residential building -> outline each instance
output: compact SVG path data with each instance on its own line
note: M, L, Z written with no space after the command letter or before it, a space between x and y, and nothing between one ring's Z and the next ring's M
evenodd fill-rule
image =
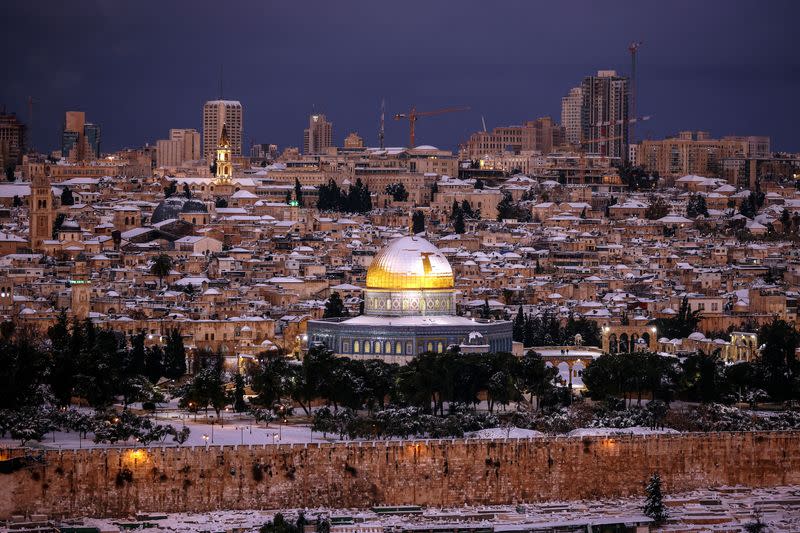
M620 76L613 70L599 70L596 76L587 76L583 81L581 87L582 95L581 118L581 143L588 152L610 157L627 158L628 130L628 78Z
M333 146L332 139L332 123L326 120L326 116L322 114L312 114L309 118L309 126L304 130L303 139L303 154L324 154L328 148Z
M18 119L14 113L6 113L0 113L0 162L3 170L8 166L22 164L22 155L25 153L25 125Z
M566 142L572 145L579 145L581 141L581 112L583 104L583 90L581 86L570 89L568 95L562 97L561 108L561 123L565 130Z
M243 124L243 107L239 101L227 100L213 100L205 103L203 109L203 156L209 163L213 161L218 142L221 136L223 125L226 125L233 156L242 156Z

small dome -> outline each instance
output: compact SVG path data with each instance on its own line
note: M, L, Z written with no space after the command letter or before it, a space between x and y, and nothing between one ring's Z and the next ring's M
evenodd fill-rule
M151 219L151 223L158 223L166 220L178 218L180 213L207 213L208 211L204 203L196 199L190 198L183 196L172 196L160 202L154 210Z
M401 237L393 241L376 255L367 271L366 284L368 289L401 290L449 289L454 288L454 276L449 262L438 248L422 237Z

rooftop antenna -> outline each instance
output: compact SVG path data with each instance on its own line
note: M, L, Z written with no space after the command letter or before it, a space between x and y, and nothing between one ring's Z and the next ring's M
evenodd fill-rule
M488 132L487 131L487 129L484 117L482 114L481 118L483 130L484 133Z
M381 104L380 125L378 139L379 137L379 145L381 150L385 149L384 148L385 130L385 98L383 98Z

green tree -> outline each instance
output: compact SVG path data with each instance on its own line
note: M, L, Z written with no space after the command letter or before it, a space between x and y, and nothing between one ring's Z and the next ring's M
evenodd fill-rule
M167 340L164 351L163 366L163 376L171 379L177 379L186 374L186 353L182 337L178 329L171 329L167 336Z
M60 230L63 224L66 219L66 215L63 213L57 213L53 223L52 234L52 239L57 239L59 230Z
M188 199L192 197L192 194L189 186L188 183L184 183L183 188L183 192L184 196Z
M323 318L332 318L350 316L339 293L334 290L329 297L326 303Z
M399 202L403 202L407 201L409 195L407 190L402 182L388 184L384 192L387 194L392 196L393 200Z
M474 189L479 190L483 190L484 188L484 183L482 179L478 178L477 178L474 185Z
M153 259L150 265L150 273L159 278L159 285L163 285L163 279L171 272L173 263L171 258L168 254L161 253Z
M800 333L789 323L776 317L772 322L762 327L759 332L758 339L762 344L762 348L756 362L756 367L763 383L763 387L774 401L785 401L799 396L798 372L800 364L795 354L800 340Z
M513 321L512 328L512 337L514 341L519 342L523 342L524 338L525 320L525 315L522 306L520 306L516 315Z
M656 525L660 525L664 523L668 517L663 501L663 498L660 475L655 471L652 475L645 490L646 494L646 499L643 509L643 513L654 521Z
M165 198L168 198L176 194L177 190L177 182L174 180L169 180L168 184L164 188L164 194Z
M72 192L68 186L65 186L61 194L60 201L61 199L61 204L67 206L71 206L75 204L74 196Z
M225 198L221 197L219 197L215 199L215 207L218 208L227 208L228 206L228 202Z
M217 363L212 363L199 371L194 377L181 401L181 405L185 407L191 402L199 409L204 409L207 414L209 406L214 409L218 417L226 402L226 397L224 384L221 378L221 364Z
M649 204L645 211L645 218L652 220L656 220L665 217L669 212L670 206L662 196L651 195L649 199Z
M558 374L558 370L552 366L548 367L540 355L532 350L530 350L523 357L520 362L519 369L519 385L521 390L529 394L532 402L536 396L538 408L542 408L542 399L551 394L555 387L554 380Z
M15 177L16 164L12 162L8 164L7 164L4 169L4 173L7 180L8 181L14 181Z
M287 189L285 198L285 202L287 205L291 205L292 201L292 191Z
M234 376L234 381L233 402L234 411L240 413L246 411L247 407L244 397L245 391L245 384L243 376L238 371Z
M302 207L304 204L302 188L298 178L295 179L294 190L295 200L297 201L298 205Z
M702 194L694 194L690 196L687 205L687 217L693 219L701 215L708 217L708 211L705 198Z
M687 297L683 297L677 313L672 317L664 319L657 319L653 322L657 329L658 334L663 337L667 337L671 339L678 338L685 338L695 331L700 320L700 311L696 310L692 311L689 304Z
M415 210L412 216L412 233L417 234L421 233L425 231L425 217L423 211Z

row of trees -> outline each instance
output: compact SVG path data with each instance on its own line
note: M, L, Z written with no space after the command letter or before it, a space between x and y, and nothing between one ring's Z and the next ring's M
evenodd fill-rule
M94 443L111 443L122 442L132 439L145 445L155 442L165 442L170 435L175 443L181 444L187 440L191 430L185 427L178 429L171 425L154 424L149 418L138 416L127 410L120 413L110 410L98 410L93 413L71 409L60 409L49 406L27 406L20 409L0 409L0 437L5 438L7 434L12 438L20 441L23 446L29 441L41 441L47 433L57 431L78 433L79 439L87 439L91 432Z
M67 406L73 397L83 397L92 407L105 408L121 397L124 405L136 401L151 401L158 396L152 386L162 377L177 379L186 373L184 345L179 332L175 329L168 334L163 344L145 348L145 333L140 333L128 339L123 334L107 329L98 329L90 320L70 323L62 312L55 325L51 327L44 342L38 341L31 332L22 331L16 332L12 323L5 323L0 341L0 382L4 387L4 394L0 396L0 408L16 409L29 405L37 405L51 401L58 406Z
M800 342L800 333L789 323L777 319L759 330L759 340L764 344L756 361L726 364L716 352L711 354L697 353L681 360L647 352L603 355L589 364L583 373L583 380L591 397L600 400L610 397L624 398L631 402L635 397L638 404L647 393L668 403L676 398L696 402L747 402L751 404L768 399L779 402L800 399L800 365L794 353Z
M576 319L571 314L564 325L551 310L547 310L541 315L525 314L521 305L513 320L513 328L512 333L514 341L522 342L524 346L561 346L578 344L601 347L601 334L596 322L581 317Z
M524 394L531 395L548 402L553 400L556 369L547 367L539 355L531 353L520 359L508 353L473 354L443 353L426 353L415 357L403 367L377 359L361 360L334 357L333 352L324 347L312 347L301 363L291 362L282 357L262 357L250 370L251 385L257 396L254 403L265 406L271 406L289 399L295 402L309 415L312 400L322 399L336 411L341 407L357 410L364 409L371 411L385 408L387 400L395 405L419 407L423 412L445 414L445 404L460 404L473 407L478 405L480 394L484 393L491 412L497 404L505 406L511 402L522 399Z
M458 234L463 234L465 231L465 220L469 219L473 220L477 220L481 218L480 209L473 209L471 204L467 200L463 200L460 204L457 200L454 200L451 209L450 220L453 225L454 232Z
M359 177L354 185L350 185L347 191L343 191L333 179L330 179L328 183L320 186L317 207L320 211L333 211L357 213L364 213L369 212L372 208L372 202L369 187L363 184Z

